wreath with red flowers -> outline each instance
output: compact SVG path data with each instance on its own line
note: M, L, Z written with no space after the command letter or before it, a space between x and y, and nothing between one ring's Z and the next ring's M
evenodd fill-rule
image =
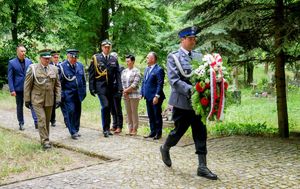
M224 119L225 97L226 92L228 88L228 83L226 79L228 75L226 69L222 64L222 57L216 53L211 54L207 54L203 57L202 62L192 62L192 65L196 68L192 77L192 81L194 85L191 98L192 102L192 106L196 114L202 116L202 122L205 123L209 120L210 121L216 120L219 121Z

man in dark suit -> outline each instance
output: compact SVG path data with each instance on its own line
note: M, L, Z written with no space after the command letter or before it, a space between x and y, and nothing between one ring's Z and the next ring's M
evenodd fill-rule
M180 49L168 55L167 64L167 72L170 84L172 89L169 101L169 103L173 108L173 120L176 128L170 132L164 144L160 148L163 162L170 168L172 164L169 151L171 147L175 146L190 126L192 127L192 133L195 144L196 152L198 155L199 167L198 165L197 175L213 180L217 180L217 175L211 172L207 167L206 157L207 151L206 141L207 139L207 134L206 125L201 120L201 116L195 114L191 104L191 90L193 86L190 80L192 73L192 66L190 62L193 60L201 61L201 54L194 51L193 50L196 44L196 35L198 31L196 27L188 27L180 31L178 35L179 35L181 41L180 45L181 45Z
M17 117L19 124L19 128L20 130L24 130L24 117L23 113L24 97L24 84L26 72L27 69L32 62L31 60L25 57L26 55L26 49L23 45L19 45L17 48L17 57L13 59L9 60L8 69L8 82L11 95L16 97L17 113ZM35 113L32 107L30 107L33 119L34 119L34 124L37 130L37 118Z
M72 139L77 140L81 136L79 132L80 127L80 123L81 111L82 110L81 105L82 101L86 98L86 82L84 68L81 63L77 61L79 51L75 49L67 49L67 60L60 64L59 67L60 78L62 95L61 96L61 108L64 118L65 123L68 129Z
M150 52L147 56L147 63L148 67L145 69L143 83L142 81L141 93L141 97L146 99L146 103L148 116L149 120L150 128L150 132L148 136L145 136L145 138L152 138L156 140L160 139L162 135L162 104L165 98L164 92L163 91L164 79L165 75L164 71L157 63L157 56L155 52Z
M51 60L50 64L56 66L57 68L60 63L59 60L60 51L53 50L52 52L51 50L51 56L52 56L51 58L52 62ZM54 108L53 107L50 121L52 127L55 127L56 125L56 108ZM54 103L55 103L55 99L54 98ZM55 104L53 106L55 107Z
M110 131L110 125L111 119L110 115L113 101L113 97L117 92L121 97L122 93L122 87L120 74L120 70L118 61L115 57L110 55L111 47L111 42L108 40L103 40L101 46L102 52L97 54L93 55L91 63L88 70L89 74L89 87L91 95L95 96L97 94L102 108L101 109L102 124L104 137L108 137L113 134Z

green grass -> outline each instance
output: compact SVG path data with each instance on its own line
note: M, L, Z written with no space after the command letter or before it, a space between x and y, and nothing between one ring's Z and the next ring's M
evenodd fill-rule
M71 163L72 163L72 159L63 154L57 149L53 149L48 151L44 151L39 143L35 141L25 138L19 134L14 133L0 128L0 185L8 177L15 175L21 174L26 172L27 175L33 175L37 173L50 171L58 167L62 167Z

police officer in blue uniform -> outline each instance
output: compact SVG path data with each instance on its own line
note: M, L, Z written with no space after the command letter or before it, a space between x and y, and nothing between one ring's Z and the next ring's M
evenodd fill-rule
M118 61L115 57L110 55L111 47L111 42L108 40L103 40L101 46L102 52L97 54L93 55L91 63L88 70L89 74L89 88L91 95L95 96L97 94L102 108L101 109L102 124L104 137L107 137L112 134L110 131L110 124L111 120L110 115L113 100L113 96L117 93L122 94L122 88L120 74L120 70ZM116 91L115 92L114 87L116 87Z
M25 57L26 55L26 49L23 45L19 45L16 50L17 50L17 57L13 59L9 60L8 67L8 80L9 88L11 95L16 97L17 113L17 117L19 124L19 130L24 130L24 117L23 113L24 99L24 84L26 72L26 71L31 63L32 64L31 60ZM31 111L34 122L35 127L37 130L37 117L32 107L30 106Z
M83 65L77 61L79 51L75 49L67 49L67 59L59 65L59 69L61 85L62 92L61 97L61 109L64 117L64 121L71 135L71 139L77 140L81 136L79 132L80 125L81 109L81 102L85 99L86 95L86 81L84 69Z
M163 162L170 168L172 164L169 151L171 147L175 146L191 124L193 139L195 143L196 154L198 154L199 166L198 165L197 175L210 179L215 180L217 179L217 175L211 172L207 167L206 159L207 149L206 145L207 135L206 125L201 121L201 115L196 115L191 105L191 94L192 84L190 80L192 73L192 67L190 63L193 60L201 60L201 54L194 51L192 51L196 44L196 35L198 31L196 27L189 27L179 31L180 43L181 48L177 51L169 54L167 60L167 72L170 85L172 89L169 101L169 104L173 106L173 118L175 125L175 129L170 132L164 144L160 148Z
M50 64L56 66L58 69L58 67L61 62L59 60L60 51L53 50L52 52L51 50L51 56L52 56ZM52 111L50 122L52 127L55 127L56 125L56 112L55 110L57 109L53 108ZM55 98L54 101L55 103ZM55 107L55 104L54 105Z

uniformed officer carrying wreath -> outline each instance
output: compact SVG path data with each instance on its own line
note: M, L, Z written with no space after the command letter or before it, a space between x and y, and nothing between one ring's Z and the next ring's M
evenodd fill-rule
M81 63L77 61L79 51L75 49L67 49L67 58L64 62L59 65L60 74L60 78L62 91L61 103L61 107L64 118L65 123L68 129L72 139L77 140L81 136L79 132L80 125L81 111L81 102L85 99L86 95L86 82L84 68Z
M175 146L191 124L193 139L195 143L196 154L198 154L199 166L198 165L197 175L210 179L215 180L217 179L217 175L211 172L207 167L206 157L207 153L207 145L206 147L207 134L206 125L201 120L201 115L196 115L191 105L191 94L192 84L189 77L191 77L192 67L190 63L193 60L200 60L202 54L192 51L196 44L196 35L198 31L196 27L189 27L179 31L180 43L180 48L179 50L168 55L167 64L167 73L172 90L169 101L169 104L173 106L173 118L175 125L175 129L170 132L165 142L160 149L163 161L169 168L172 164L169 151L171 147Z
M49 65L51 56L51 50L47 49L40 51L40 64L31 64L28 69L26 75L24 86L24 96L25 106L28 107L32 105L33 108L36 113L38 121L38 126L41 142L44 149L52 148L49 140L49 125L51 116L52 108L56 108L60 106L61 94L61 87L59 79L58 70L54 65ZM54 101L54 96L56 100L56 107L53 107Z
M102 52L97 54L93 55L91 63L88 70L89 74L89 87L91 95L95 96L97 94L102 108L101 110L102 124L104 137L107 137L112 134L109 129L110 129L110 124L111 120L110 116L110 112L112 105L113 100L113 96L116 93L122 94L122 88L120 74L119 65L116 57L110 55L111 47L111 42L108 40L103 40L101 46ZM114 89L114 81L117 89L115 93Z

